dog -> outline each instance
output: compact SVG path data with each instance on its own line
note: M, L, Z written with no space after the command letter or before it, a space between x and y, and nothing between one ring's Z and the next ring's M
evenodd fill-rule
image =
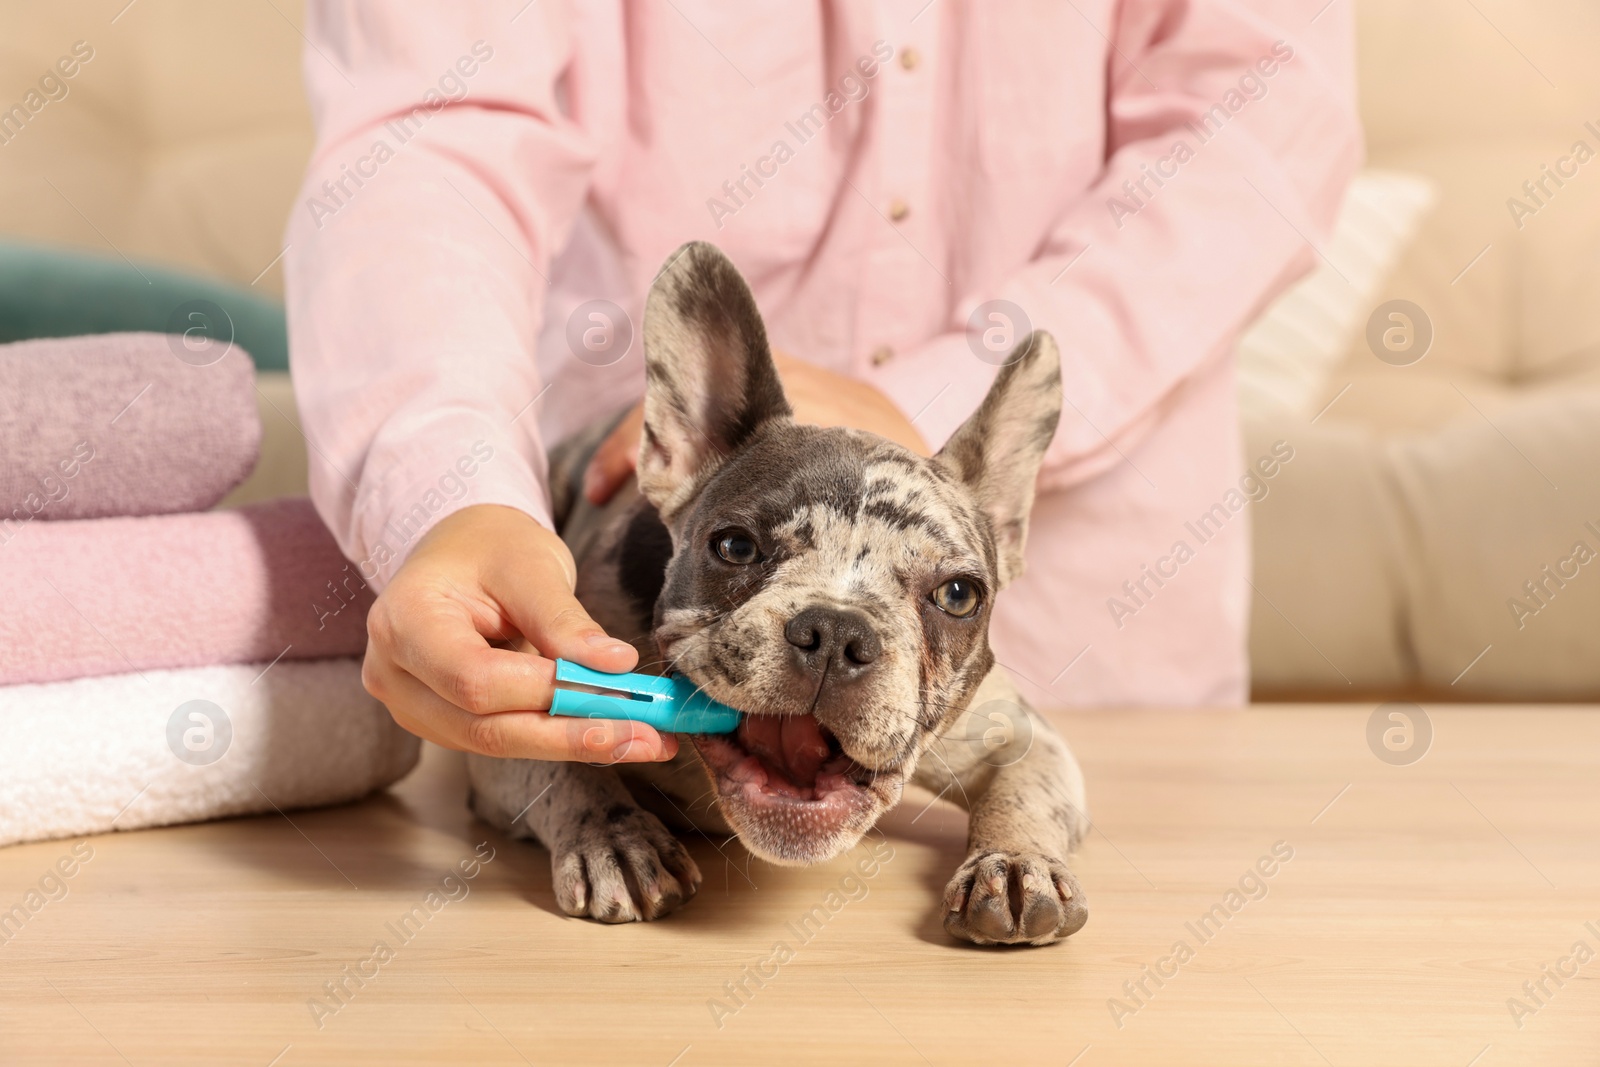
M783 391L753 295L734 265L713 245L691 242L669 259L647 295L642 331L647 385L637 478L603 507L592 507L579 492L582 470L611 424L580 433L552 451L551 480L558 525L577 562L576 594L598 624L639 649L641 670L680 673L743 716L737 733L694 737L670 763L616 766L469 756L473 808L481 818L512 835L537 839L551 854L555 898L563 912L610 923L659 919L691 900L702 880L696 864L670 829L737 834L750 853L779 865L819 864L852 848L912 783L964 805L970 814L969 852L944 891L944 926L954 936L982 944L1047 944L1073 934L1088 920L1085 894L1066 862L1088 825L1081 771L1066 744L1025 702L989 648L988 629L996 595L1020 574L1035 477L1061 412L1061 381L1056 344L1038 331L1016 346L978 409L931 460L866 431L796 424Z

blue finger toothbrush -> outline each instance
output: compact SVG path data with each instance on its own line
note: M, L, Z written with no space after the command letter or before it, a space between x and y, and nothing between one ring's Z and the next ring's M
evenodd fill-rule
M688 678L678 675L668 677L634 673L612 674L591 670L569 661L556 659L555 691L549 713L561 716L636 720L665 732L695 734L722 734L734 732L740 721L740 712L710 698Z

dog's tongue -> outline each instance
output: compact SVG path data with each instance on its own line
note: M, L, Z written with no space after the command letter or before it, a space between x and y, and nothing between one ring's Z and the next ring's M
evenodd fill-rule
M818 769L829 757L830 748L816 717L805 715L743 715L738 731L739 740L748 751L758 756L773 769L788 777L794 784L807 788L814 786Z

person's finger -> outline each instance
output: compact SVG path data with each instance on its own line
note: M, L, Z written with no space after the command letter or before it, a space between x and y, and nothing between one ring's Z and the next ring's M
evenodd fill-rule
M381 600L368 615L369 644L446 701L465 711L481 714L498 712L547 709L551 703L554 679L554 664L547 658L490 646L476 629L466 606L441 596L427 594L407 596L401 592L398 605L394 599ZM404 615L404 626L395 624L396 614Z
M428 723L414 716L408 704L402 702L394 680L399 670L370 641L363 661L361 679L364 687L371 696L383 703L397 724L425 741L429 741L447 748L456 749L456 745L432 729Z
M554 716L539 711L471 714L447 702L419 680L394 666L377 668L376 686L395 720L405 729L444 747L500 758L580 761L601 764L671 760L680 747L675 735L661 733L647 724L632 721Z
M635 471L643 421L642 406L635 406L599 446L585 471L583 489L585 497L596 506L604 505Z
M485 588L499 603L515 628L533 643L542 657L567 659L601 672L620 673L632 670L639 660L635 646L607 635L572 593L572 578L552 550L526 559L494 562L482 580Z

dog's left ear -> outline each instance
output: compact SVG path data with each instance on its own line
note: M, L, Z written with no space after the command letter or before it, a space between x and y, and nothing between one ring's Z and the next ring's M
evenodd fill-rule
M956 431L935 458L970 488L991 523L998 557L998 581L1002 588L1022 573L1028 519L1035 497L1035 483L1042 459L1060 420L1062 389L1058 349L1051 335L1035 330L1013 350L977 411Z
M748 285L728 258L712 244L691 241L672 255L653 283L645 305L643 334L647 381L638 471L639 489L667 521L693 496L705 476L773 420L788 419L792 413L782 389L761 318Z

